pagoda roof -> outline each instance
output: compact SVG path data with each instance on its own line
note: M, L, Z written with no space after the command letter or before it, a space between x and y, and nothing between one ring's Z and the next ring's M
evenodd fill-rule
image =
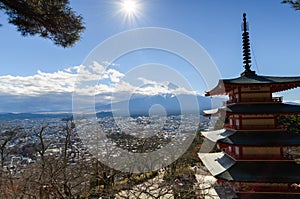
M217 141L220 143L233 145L252 146L300 146L300 135L299 133L280 131L252 131L246 132L248 131L242 132L236 132L233 134ZM228 134L233 131L230 130L225 130L228 131ZM227 134L226 132L223 133Z
M234 134L236 132L232 130L223 129L219 129L221 130L205 131L203 131L201 132L202 136L203 136L208 139L214 142L218 142L217 141L228 137L229 136Z
M235 160L233 158L226 154L222 152L218 152L220 153L198 153L198 155L201 160L205 166L213 176L215 176L221 174L231 167L235 164Z
M226 84L251 84L255 85L264 84L276 84L289 83L293 83L297 82L300 83L300 76L290 77L269 76L251 75L244 75L246 76L241 76L237 78L229 79L225 79L221 81Z
M243 86L249 87L254 86L252 87L263 86L270 86L271 90L271 92L278 92L298 87L300 86L300 76L289 77L269 76L265 76L253 74L249 75L242 75L238 78L226 79L219 80L219 82L217 86L211 90L210 91L206 91L206 96L215 95L223 95L235 88Z
M238 161L231 167L225 171L215 177L229 181L246 182L261 182L284 183L300 183L300 175L298 175L300 172L300 165L293 161L282 161L284 162L277 161L271 162L273 161Z
M245 104L239 103L237 104L230 104L226 106L219 108L219 111L225 111L229 113L233 113L252 114L268 114L279 113L290 114L300 113L300 106L296 105L287 104L281 103L265 103Z

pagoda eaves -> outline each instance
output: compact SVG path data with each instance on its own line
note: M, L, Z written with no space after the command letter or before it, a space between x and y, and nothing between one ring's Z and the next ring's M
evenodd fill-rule
M220 129L222 130L202 132L202 135L213 142L217 142L221 144L233 145L238 146L298 146L300 142L300 133L281 131L269 131L265 130L257 131L241 131L230 129Z
M299 76L293 77L286 77L272 76L268 76L253 75L249 76L242 76L237 78L220 80L217 86L211 90L210 91L206 91L206 96L219 95L224 95L228 93L230 91L240 87L254 87L263 86L270 87L272 93L274 92L278 92L299 87L300 87L300 78Z
M287 104L281 103L260 103L246 104L248 103L243 104L239 104L233 103L235 104L230 104L226 106L219 109L221 111L226 111L226 113L232 113L242 114L240 113L247 114L270 114L277 113L281 115L289 115L300 114L300 106L296 105Z
M300 172L299 165L295 162L284 162L254 161L238 161L231 167L225 171L215 177L217 177L228 181L243 182L257 182L255 183L261 182L284 183L289 183L300 182L300 175L296 175Z

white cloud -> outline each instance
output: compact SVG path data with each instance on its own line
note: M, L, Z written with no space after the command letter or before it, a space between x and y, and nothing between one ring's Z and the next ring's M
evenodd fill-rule
M103 61L102 64L103 65L106 67L109 66L120 66L120 64L112 63L111 63L107 61Z
M38 70L37 73L31 76L11 76L13 75L0 76L0 95L17 95L36 96L49 93L69 93L73 92L75 88L75 84L85 86L80 88L87 90L84 93L94 94L94 92L111 90L111 87L106 85L97 85L97 82L101 79L108 79L109 82L116 83L125 75L114 69L109 69L103 72L104 66L94 62L92 66L88 67L80 66L76 66L68 68L63 70L50 73L45 72Z
M74 83L76 79L76 74L69 73L65 71L59 71L52 73L46 73L41 71L37 71L37 74L30 76L14 76L8 75L4 76L0 76L0 90L2 94L19 95L27 95L32 96L54 92L62 93L67 92L72 92L74 87Z
M171 86L173 80L165 81L164 77L152 79L152 76L148 74L147 78L141 74L134 76L127 76L121 72L116 68L106 66L119 66L115 64L94 62L89 66L82 66L84 65L75 66L54 72L47 72L38 70L36 73L30 76L16 76L10 75L0 76L0 98L2 102L0 105L0 112L8 112L12 111L17 112L44 111L58 110L61 111L72 111L72 103L76 102L83 105L94 103L103 105L123 101L134 95L146 95L171 94L175 95L184 94L196 94L184 88L184 86L179 86L175 83ZM73 98L78 94L78 97Z
M25 103L29 103L31 98L42 104L36 104L36 107L44 107L43 104L48 104L49 110L59 104L68 104L68 108L72 102L72 94L75 90L76 94L84 96L97 96L97 103L107 103L120 101L124 100L124 96L138 94L143 95L172 94L195 94L195 93L184 88L175 86L171 87L168 81L159 82L141 77L136 77L142 84L137 85L126 80L125 75L116 69L110 68L104 71L104 66L95 62L91 66L85 67L81 65L68 68L51 73L49 72L37 71L36 74L29 76L11 76L13 75L0 76L0 96L2 100L5 99L0 108L0 112L6 110L6 106L13 106L17 109L17 105L10 105L13 103L20 104L22 98ZM51 106L51 100L53 103ZM37 100L39 98L42 100Z
M152 80L149 80L143 77L138 77L137 79L141 81L142 81L142 83L146 85L147 84L153 84L153 85L158 83Z
M115 83L119 82L120 80L120 78L124 77L124 74L123 74L118 71L114 69L108 69L107 72L107 74L112 82Z

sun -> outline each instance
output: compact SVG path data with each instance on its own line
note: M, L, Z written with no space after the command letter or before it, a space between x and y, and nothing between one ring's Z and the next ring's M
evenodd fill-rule
M137 9L138 9L138 5L136 1L132 0L123 0L121 3L122 10L125 14L130 15L136 13Z
M133 23L137 21L137 20L141 18L142 14L141 13L142 6L141 0L120 0L118 3L119 11L118 9L118 14L120 14L122 16L124 24L126 22Z

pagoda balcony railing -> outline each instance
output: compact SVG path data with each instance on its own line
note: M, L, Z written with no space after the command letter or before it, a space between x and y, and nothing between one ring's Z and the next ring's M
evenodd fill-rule
M267 124L259 125L244 125L238 126L236 125L224 124L224 127L227 128L239 130L262 130L271 129L282 130L286 130L286 126L280 125L277 126L273 125L265 125Z
M235 99L231 99L227 101L226 100L226 104L238 103L243 102L270 102L281 103L283 101L283 97L277 97L267 98L263 98L257 97L259 98L247 98Z
M288 161L290 160L294 160L294 158L293 156L289 154L277 155L266 154L262 155L263 154L258 155L252 154L253 155L249 155L243 154L244 155L237 154L233 151L229 151L228 149L223 149L224 152L237 160L243 161L247 160L245 161L252 160L250 161L257 160L271 161L278 160L284 160ZM263 146L262 149L263 151Z
M250 130L260 129L258 130L263 129L284 129L284 127L282 126L269 125L263 124L265 125L243 125L239 128L241 129Z
M249 186L240 187L238 191L241 193L258 192L268 192L272 193L281 192L286 192L299 193L300 191L300 189L295 186L292 184L284 186L273 186L267 187L269 186L264 186L261 184L257 183L252 186L247 185ZM295 185L295 183L293 184Z
M272 97L272 101L275 102L279 102L280 104L283 100L283 97Z
M268 161L269 159L269 161L276 160L293 160L293 156L291 155L283 155L285 156L279 155L246 155L240 156L232 153L228 153L232 156L238 160L264 160Z

